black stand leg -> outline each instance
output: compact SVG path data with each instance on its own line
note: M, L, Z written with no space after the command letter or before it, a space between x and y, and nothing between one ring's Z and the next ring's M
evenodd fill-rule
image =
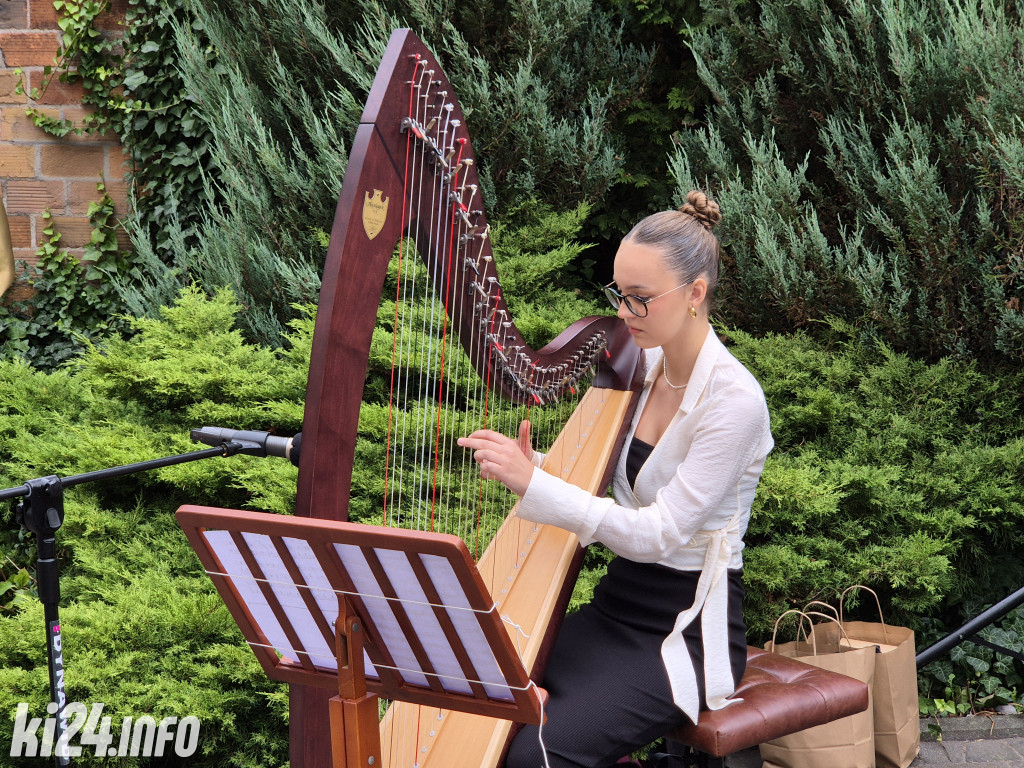
M244 437L254 435L264 442L242 439L225 442L218 447L62 478L51 476L30 480L22 486L0 490L0 500L22 498L15 508L17 522L36 537L38 555L36 576L39 596L44 608L51 701L56 706L53 751L55 764L60 768L70 765L67 719L64 711L66 703L61 627L58 612L60 595L55 533L61 527L64 516L63 491L66 487L217 456L226 457L239 453L266 456L268 452L265 443L272 438L266 433L236 433Z
M39 597L44 607L44 614L51 700L56 705L53 750L55 765L62 767L70 765L69 746L66 740L67 722L64 712L66 701L61 632L58 610L60 596L55 534L62 524L64 515L62 482L55 475L30 481L26 485L30 491L16 509L19 522L36 537L38 556L36 573Z
M725 758L713 756L683 744L666 739L662 744L662 749L651 754L652 768L725 768Z

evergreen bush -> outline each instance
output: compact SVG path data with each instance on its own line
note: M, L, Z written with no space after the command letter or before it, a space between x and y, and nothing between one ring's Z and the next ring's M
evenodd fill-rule
M315 301L330 227L352 137L384 47L394 27L409 26L419 32L451 78L467 116L480 165L485 199L491 213L525 209L536 203L563 210L598 201L622 171L627 147L621 135L607 130L611 120L638 99L651 64L651 52L627 43L613 13L591 0L547 0L538 4L505 3L451 7L436 3L254 0L240 3L194 3L188 8L194 17L175 22L175 54L193 110L190 117L206 128L211 139L203 159L205 191L197 200L219 202L201 213L198 241L189 241L185 225L163 229L170 251L153 244L149 231L137 230L135 244L146 266L147 280L123 286L130 308L140 315L170 301L181 286L194 279L209 290L229 285L247 309L242 321L249 338L276 343L292 313L291 304Z
M747 618L751 643L762 641L779 611L815 598L830 600L849 583L865 583L879 590L889 618L933 633L923 614L959 625L959 608L1003 596L1000 590L1020 577L1022 458L1020 374L985 375L972 362L918 362L881 344L863 345L851 327L837 322L819 334L757 337L734 330L725 334L731 349L760 378L768 398L777 445L766 466L746 541ZM198 712L203 720L202 754L189 765L279 766L287 752L285 689L266 680L173 520L172 511L183 502L287 512L294 508L296 471L288 462L238 456L187 464L68 490L66 523L59 533L69 695L74 701L104 701L114 717ZM243 308L225 291L210 297L192 288L154 319L134 319L133 336L95 343L74 367L45 374L16 361L0 364L0 487L14 486L35 475L67 475L188 450L187 427L210 423L291 433L299 428L312 321L307 314L293 324L286 348L276 351L245 342L236 325ZM0 615L0 708L12 713L21 700L41 709L47 692L40 609L23 598ZM367 520L379 514L380 479L359 462L353 484L353 513ZM33 571L33 549L8 516L0 544L6 563ZM968 649L971 670L988 663L979 686L1012 685L1021 670L1007 660L986 661ZM545 244L544 232L497 232L497 241L511 250ZM582 600L602 571L607 552L594 547L575 602ZM358 451L364 457L381 442L371 419L362 425ZM960 668L949 661L933 672L940 688ZM529 315L532 301L552 302L547 286L516 309ZM554 249L551 266L571 256ZM570 304L589 300L569 293Z
M707 25L692 35L699 73L714 100L701 130L680 133L671 163L680 196L694 186L709 186L727 214L722 227L723 243L735 273L723 288L722 315L745 329L771 331L816 327L811 321L834 314L885 340L893 348L933 362L945 356L974 357L986 364L1018 363L1024 356L1024 317L1020 305L1024 283L1024 126L1020 107L1024 93L1024 30L1018 5L976 0L907 4L881 0L764 0L758 3L728 0L707 6Z

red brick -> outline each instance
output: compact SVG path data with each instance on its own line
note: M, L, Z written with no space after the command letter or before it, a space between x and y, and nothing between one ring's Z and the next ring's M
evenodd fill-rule
M57 232L61 233L60 245L64 248L81 248L90 242L92 232L90 220L86 217L53 216L52 223ZM37 239L46 237L39 228Z
M116 230L116 237L119 249L125 251L132 250L133 246L130 237L127 232L123 227L118 226Z
M28 26L28 17L27 0L3 0L0 4L0 29L22 29Z
M26 95L16 95L15 90L20 78L10 69L4 69L0 71L0 103L22 104L26 102Z
M129 186L127 182L121 181L106 181L106 189L114 204L114 212L116 217L120 219L126 217L129 211L128 204L128 194Z
M52 0L31 0L29 8L29 20L31 28L40 29L59 29L57 22L57 12L53 4Z
M86 117L95 113L96 112L96 108L92 106L68 106L64 108L64 117L69 120L73 121L77 123L82 121Z
M72 214L87 214L90 203L100 200L100 193L96 190L96 182L73 181L68 184L68 206L67 213ZM122 219L127 213L127 199L128 183L119 181L106 181L105 185L107 193L114 203L115 216Z
M36 66L44 66L54 64L59 47L59 38L56 33L44 32L9 32L0 34L0 51L3 55L4 64L9 67Z
M25 301L31 298L36 292L25 283L15 283L4 293L0 303L6 304L18 301Z
M26 215L17 215L8 217L9 229L13 248L27 248L32 246L31 223L30 217Z
M26 113L25 107L8 107L0 110L0 141L19 141L56 142L57 138L37 127L32 120ZM54 108L39 109L40 113L53 118L59 117L59 111Z
M106 163L105 158L106 148L98 146L63 145L55 144L40 146L40 175L45 178L94 178L99 179L105 172Z
M25 261L30 265L35 265L38 261L38 257L35 252L34 248L29 249L21 248L17 248L13 250L15 262Z
M123 24L128 7L128 0L112 0L108 11L102 14L96 19L95 23L96 29L107 30L123 30Z
M81 215L87 214L89 205L99 199L100 194L97 190L97 182L93 181L71 181L68 185L68 198L67 213Z
M80 104L84 93L84 89L81 81L69 84L61 82L57 73L46 79L40 69L28 72L29 90L36 87L42 91L36 101L40 104Z
M37 214L48 208L63 212L66 206L65 185L64 181L11 180L6 183L7 189L6 207L8 214L24 213Z
M36 147L29 145L7 145L0 145L0 177L11 178L34 178L36 174Z

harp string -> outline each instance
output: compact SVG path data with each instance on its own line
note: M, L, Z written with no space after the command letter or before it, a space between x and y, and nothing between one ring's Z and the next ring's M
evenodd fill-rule
M497 482L482 480L470 454L453 444L456 437L486 427L514 437L523 418L531 422L534 448L543 451L560 431L573 402L551 409L553 397L538 395L544 377L580 380L580 386L571 387L565 400L576 401L593 358L581 353L562 365L562 373L539 367L522 352L522 341L514 334L500 283L493 277L483 277L489 228L473 224L479 189L467 182L466 139L459 140L447 95L438 90L429 65L417 57L409 80L409 116L403 174L401 237L386 279L393 282L394 306L380 308L369 373L381 379L380 407L385 424L375 447L372 429L361 429L365 450L382 453L382 500L377 512L385 524L455 533L463 539L477 560L512 506L513 495ZM400 718L391 738L420 752L422 724L442 716L436 708L420 708L417 717ZM491 560L519 563L518 541L530 535L514 529L534 524L515 520L513 530L497 544L509 549ZM504 377L531 394L510 400L491 389ZM498 600L505 577L493 568L481 575ZM464 348L488 351L477 358L480 374ZM456 300L458 292L474 291L473 302ZM473 313L474 322L465 323L462 313ZM455 337L468 329L469 340ZM415 734L398 732L413 727Z

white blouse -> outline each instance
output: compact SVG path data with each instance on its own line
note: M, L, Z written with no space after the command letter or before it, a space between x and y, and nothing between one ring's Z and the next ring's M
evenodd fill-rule
M728 351L711 330L703 343L678 411L637 475L634 489L626 479L626 454L661 364L661 349L650 352L645 385L613 477L614 499L597 497L537 468L517 509L517 516L539 523L552 524L575 533L585 546L597 540L619 555L638 562L655 562L675 569L700 571L694 606L678 615L673 632L663 642L662 655L676 704L693 722L697 722L699 703L696 680L682 632L704 607L701 621L704 643L706 697L708 709L721 709L735 689L728 654L726 569L742 567L743 540L758 480L773 444L764 394L756 379Z

